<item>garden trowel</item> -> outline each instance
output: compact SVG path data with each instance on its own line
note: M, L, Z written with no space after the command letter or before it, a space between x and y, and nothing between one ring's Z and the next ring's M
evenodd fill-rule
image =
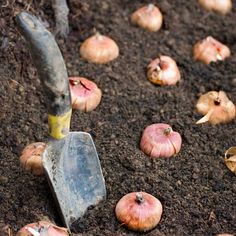
M106 195L105 183L96 149L93 141L89 133L83 132L69 132L71 115L72 111L71 104L71 98L66 67L62 56L58 46L53 36L36 17L24 12L16 15L16 21L19 29L28 44L31 54L45 92L48 113L48 117L50 138L42 157L44 169L49 181L50 186L57 202L65 225L70 229L73 222L81 218L86 211L88 207L98 204L101 200L105 199Z

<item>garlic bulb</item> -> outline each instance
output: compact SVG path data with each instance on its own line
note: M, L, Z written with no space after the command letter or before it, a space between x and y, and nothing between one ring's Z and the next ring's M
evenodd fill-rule
M206 64L208 64L212 62L221 61L230 56L230 50L228 47L217 40L210 36L207 37L207 38L195 44L193 48L193 55L195 60L197 60L201 61Z
M163 18L162 14L159 9L159 8L152 4L149 4L149 5L142 7L134 12L131 16L131 22L134 24L139 26L144 29L155 32L159 30L161 27L163 22Z
M201 114L205 116L198 121L197 120L197 124L203 123L208 121L210 123L214 125L220 123L225 123L229 122L233 119L235 118L235 114L236 110L235 111L235 106L228 98L225 93L225 92L221 91L217 92L218 91L211 91L203 95L201 95L196 105L196 107L197 111Z
M118 57L119 53L119 49L115 41L106 36L105 36L98 33L93 36L90 37L83 42L80 48L80 53L83 58L90 62L94 63L103 64L113 60Z

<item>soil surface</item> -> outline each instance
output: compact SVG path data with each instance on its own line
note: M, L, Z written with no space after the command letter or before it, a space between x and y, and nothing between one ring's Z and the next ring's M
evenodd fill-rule
M201 116L195 111L195 105L199 95L212 90L224 90L231 100L236 103L236 0L232 11L225 16L203 10L196 1L172 0L151 1L159 6L164 16L164 25L159 32L151 33L130 24L130 13L149 1L109 0L70 0L70 33L67 40L56 38L65 59L69 76L79 75L93 80L101 88L103 95L100 105L91 113L73 112L71 129L75 131L85 131L92 134L100 159L107 190L107 200L87 212L84 218L75 224L74 231L78 235L139 235L128 230L116 220L114 209L117 202L123 195L133 191L145 191L155 196L162 202L164 209L161 221L157 227L144 235L156 236L187 235L214 235L225 232L236 235L236 176L227 169L223 160L225 150L236 144L236 120L227 124L212 126L208 124L196 125L195 123ZM40 18L51 32L55 32L55 21L50 1L12 0L1 0L0 17L0 124L0 227L10 227L14 234L26 224L40 220L47 219L63 226L45 176L37 177L22 170L19 161L20 153L27 144L38 141L46 141L48 133L46 106L42 88L26 44L16 27L14 16L22 10L28 11ZM145 127L151 124L161 122L169 124L182 135L183 141L182 148L179 154L173 158L152 160L140 150L139 145L141 134ZM105 65L97 65L88 63L79 56L79 47L86 38L93 34L95 30L114 39L120 47L120 56L115 60ZM146 79L146 65L160 54L169 55L176 60L181 72L181 82L175 86L159 87L152 84ZM195 43L209 35L228 45L232 53L231 57L223 62L213 63L207 66L192 59L192 48Z

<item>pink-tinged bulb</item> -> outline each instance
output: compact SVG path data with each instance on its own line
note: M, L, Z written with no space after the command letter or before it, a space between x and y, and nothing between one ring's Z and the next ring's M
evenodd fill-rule
M72 104L72 108L75 109L85 112L89 112L95 109L99 104L101 100L102 94L101 90L99 89L95 83L85 78L81 77L69 77L69 82L71 94Z
M29 224L20 229L17 233L16 236L69 236L69 233L68 233L66 228L60 227L57 226L49 222L44 221L40 221L38 222Z
M201 61L206 64L208 64L212 62L221 61L230 56L230 50L228 47L217 40L210 36L207 37L207 38L195 44L195 45L193 48L193 55L195 60L197 60Z
M221 123L226 123L231 121L235 118L236 112L235 106L232 101L229 100L225 92L221 91L217 92L218 91L211 91L207 93L202 95L201 95L197 102L196 106L197 112L205 116L198 121L197 120L197 124L208 122L213 125Z
M215 12L223 14L223 15L228 13L232 8L232 1L230 0L199 0L199 4L204 8L207 10L211 11L215 11Z
M152 4L149 4L149 5L142 7L134 12L131 16L131 22L136 25L140 26L140 27L149 31L155 32L157 31L161 28L163 21L163 17L161 12L159 9L159 8Z
M108 37L98 33L93 36L90 37L83 42L80 48L80 53L83 58L90 62L100 64L104 64L109 62L115 59L119 56L119 49L115 41Z
M175 155L180 152L182 141L182 139L179 133L172 130L171 126L167 125L169 124L158 123L157 124L153 124L145 128L142 135L140 145L140 149L146 154L152 158L166 157L167 158Z
M222 234L218 234L215 236L235 236L233 234L223 233Z
M147 76L148 80L155 84L162 85L160 86L174 85L179 81L181 77L180 72L176 63L171 57L162 55L161 56L157 58L150 63L147 68Z
M43 166L42 161L42 155L46 147L46 144L42 142L34 142L36 143L32 143L25 147L22 152L20 158L20 163L23 169L27 170L25 171L30 171L32 174L37 175L39 176L44 174Z
M124 225L129 229L134 231L145 232L152 229L157 226L160 221L162 215L163 209L161 202L156 198L148 193L142 192L133 192L128 194L127 194L120 199L117 204L115 209L115 213L117 218L122 225Z

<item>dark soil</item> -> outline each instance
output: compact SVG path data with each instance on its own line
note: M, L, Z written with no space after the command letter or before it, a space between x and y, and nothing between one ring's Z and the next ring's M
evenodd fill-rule
M80 75L95 81L103 92L102 102L97 109L89 113L74 111L72 121L72 130L90 132L94 139L101 162L107 190L107 200L89 211L82 220L75 225L75 230L82 235L138 235L125 229L116 219L114 212L115 205L122 196L132 191L145 191L157 197L163 204L164 212L160 223L155 229L145 234L154 236L185 235L212 235L225 232L236 234L236 176L227 169L223 161L224 151L235 144L236 120L227 124L212 126L208 124L196 125L195 123L201 116L195 112L195 104L200 94L213 90L224 90L232 101L236 102L236 31L235 27L236 17L236 2L233 10L226 16L204 11L195 0L188 1L182 0L173 1L169 0L154 1L160 8L164 15L164 25L158 33L150 33L130 24L130 13L149 1L109 0L70 0L70 23L71 31L67 40L57 39L67 65L69 75ZM14 233L26 224L44 219L49 219L57 224L62 225L50 190L45 177L36 177L23 171L19 164L19 154L28 143L47 140L47 119L45 100L38 76L34 67L26 44L16 28L14 16L22 10L27 10L43 20L51 32L55 32L55 23L50 1L12 0L1 0L0 17L0 108L0 227L9 225ZM139 150L139 143L142 132L147 125L160 122L167 123L182 135L183 141L181 152L174 158L152 160ZM80 58L79 47L83 40L94 33L94 29L113 38L118 43L120 50L119 59L105 65L89 64ZM182 73L182 80L177 86L165 87L154 86L146 78L146 65L160 54L165 54L175 58ZM208 66L194 61L192 57L192 47L195 42L211 35L230 47L233 56L223 62L215 63Z

